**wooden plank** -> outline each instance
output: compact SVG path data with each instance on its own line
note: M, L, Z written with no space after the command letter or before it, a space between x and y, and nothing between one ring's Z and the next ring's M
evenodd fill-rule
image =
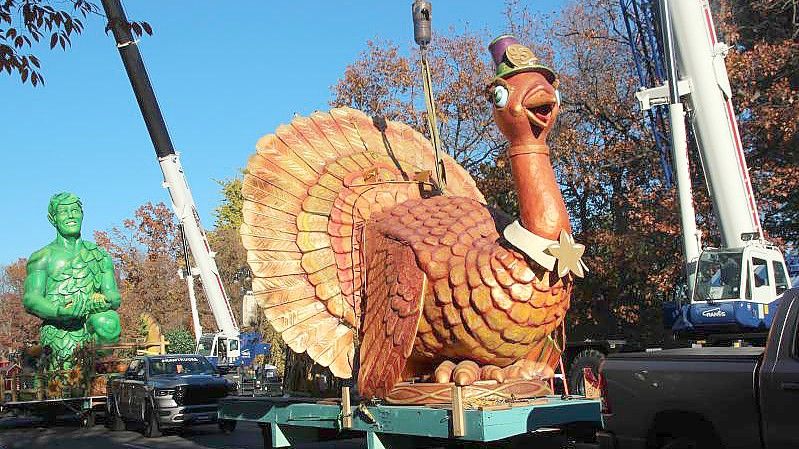
M463 391L463 386L453 385L452 390L452 433L454 437L461 437L465 436L465 432L464 423L465 419L464 414Z
M342 406L342 427L345 429L351 429L353 424L351 404L350 403L350 389L347 385L342 388L341 408Z
M536 398L538 399L527 400L516 402L509 404L510 408L519 407L525 407L529 406L538 405L549 404L549 400L546 398Z
M478 410L485 411L490 411L503 410L512 408L511 405L507 404L497 404L499 405L483 406L478 407Z

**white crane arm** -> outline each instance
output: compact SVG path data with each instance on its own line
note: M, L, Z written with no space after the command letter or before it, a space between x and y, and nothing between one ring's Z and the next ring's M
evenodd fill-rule
M193 198L184 175L178 154L174 153L158 159L164 176L164 186L169 192L174 212L183 227L187 242L197 268L206 297L215 320L220 331L228 337L238 337L239 329L221 280L216 263L200 221Z

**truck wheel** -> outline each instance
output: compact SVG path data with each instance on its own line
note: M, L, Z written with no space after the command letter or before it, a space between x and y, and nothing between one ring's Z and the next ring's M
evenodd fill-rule
M219 428L223 434L231 434L235 429L237 424L237 420L220 420L218 423Z
M152 408L152 406L148 404L146 407L144 417L144 436L148 438L153 438L161 436L161 431L159 426L158 417Z
M584 349L576 355L572 361L568 374L568 379L569 393L575 395L585 395L585 389L583 373L583 368L590 368L598 378L600 365L605 358L605 354L595 349Z

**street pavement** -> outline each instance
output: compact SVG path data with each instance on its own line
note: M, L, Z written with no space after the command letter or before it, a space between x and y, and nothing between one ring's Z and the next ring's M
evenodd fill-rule
M113 433L100 423L89 430L79 427L77 421L62 421L55 425L47 427L38 419L6 418L0 420L0 449L36 449L40 448L55 449L264 449L260 428L254 423L240 423L232 434L226 435L220 432L216 425L207 425L190 427L180 433L168 433L158 438L144 438L140 431L132 430ZM359 449L367 447L364 439L356 439L297 445L301 449Z
M33 418L0 418L0 449L37 449L41 448L54 449L264 449L261 431L257 424L241 422L232 434L223 434L215 424L190 427L180 432L166 433L163 437L153 438L146 438L136 429L117 432L110 431L101 423L89 429L81 428L77 420L62 420L54 425L46 425L42 420ZM512 445L517 448L556 449L581 447L569 443L561 437L545 434L530 437L521 444ZM367 447L365 439L337 440L313 443L299 444L295 447L299 449L363 449ZM494 443L493 448L506 446Z

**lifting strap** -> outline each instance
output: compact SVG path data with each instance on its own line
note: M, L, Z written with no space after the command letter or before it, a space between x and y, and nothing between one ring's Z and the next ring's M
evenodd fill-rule
M436 162L435 170L437 187L443 192L446 186L446 174L441 152L441 144L436 121L436 115L435 104L432 91L432 84L427 55L426 47L421 47L421 64L424 92L427 114L427 124L435 154Z

